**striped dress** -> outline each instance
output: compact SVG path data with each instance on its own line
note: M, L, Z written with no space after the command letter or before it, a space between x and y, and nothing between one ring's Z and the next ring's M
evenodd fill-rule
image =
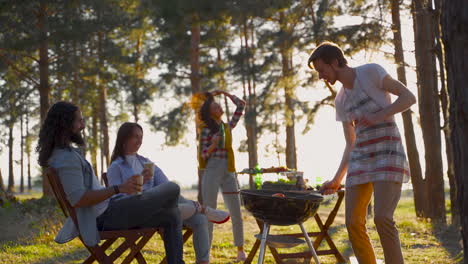
M356 119L366 113L374 113L379 111L383 108L372 98L371 98L361 86L358 78L356 75L357 80L354 88L345 92L345 98L344 105L346 114L354 123L356 138L355 145L350 154L346 183L346 187L372 182L380 181L405 182L409 180L410 173L404 148L403 147L400 134L397 126L393 118L368 126L359 123Z

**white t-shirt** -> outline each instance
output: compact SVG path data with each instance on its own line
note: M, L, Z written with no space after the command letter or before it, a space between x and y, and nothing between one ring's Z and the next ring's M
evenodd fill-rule
M383 80L386 75L388 75L384 68L377 64L373 63L371 64L366 64L359 66L355 68L356 76L354 81L353 88L358 86L374 100L383 108L384 108L391 104L391 98L389 92L385 91L383 87ZM350 117L346 114L344 104L345 106L346 95L345 88L341 87L335 99L336 115L336 120L339 121L346 122L351 121Z
M126 160L130 165L134 171L135 173L140 174L143 170L144 168L142 164L138 159L136 154L132 154L130 155L126 155L125 158Z

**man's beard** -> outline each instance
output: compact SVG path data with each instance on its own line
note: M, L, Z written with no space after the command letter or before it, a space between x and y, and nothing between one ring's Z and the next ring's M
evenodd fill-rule
M85 143L83 138L81 134L82 133L72 133L70 137L70 141L80 146L83 146Z

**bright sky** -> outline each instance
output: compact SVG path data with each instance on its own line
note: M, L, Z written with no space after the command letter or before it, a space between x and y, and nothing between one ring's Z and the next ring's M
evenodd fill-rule
M307 134L301 135L306 120L296 122L296 133L298 169L304 172L304 177L313 183L316 177L320 177L324 180L332 178L339 164L344 147L344 140L341 123L335 121L335 112L333 108L326 106L320 110L316 118L315 124ZM197 173L196 146L194 126L184 140L186 144L175 147L164 146L164 135L150 130L145 116L140 124L144 127L143 145L138 153L153 160L166 174L172 180L176 181L183 187L189 187L197 182ZM381 64L392 77L396 78L396 68L392 59L388 60L383 56L383 52L362 52L348 59L350 66L358 66L362 64L372 62ZM275 139L271 136L265 136L259 139L258 149L260 166L265 167L285 165L283 154L279 165L275 155L268 155L264 147ZM319 81L316 88L310 87L297 89L297 95L300 99L314 102L323 98L327 93L323 83ZM404 47L407 51L414 49L412 23L411 19L402 19ZM242 119L233 132L233 144L234 150L238 149L240 141L247 138ZM417 121L418 111L416 104L411 108L415 113L413 119L415 126L422 167L423 165L424 149L422 143L422 139ZM6 186L8 178L8 152L6 146L0 158L3 179ZM152 108L152 113L163 113L171 104L164 99L155 99ZM305 66L309 53L300 53L295 56L295 62L301 66L302 74L310 74L310 70ZM236 166L238 171L248 167L248 154L236 152ZM408 88L417 95L416 78L412 66L407 69ZM405 52L405 60L410 65L415 65L413 52ZM110 144L111 152L115 141L116 127L111 127ZM19 138L16 138L14 159L19 161ZM20 167L15 164L15 185L19 185ZM248 175L238 175L240 185L248 183ZM391 45L384 46L380 50L393 55L393 49ZM33 155L33 176L37 175L36 155ZM403 136L403 129L401 115L397 115L397 122ZM264 179L277 179L276 174L265 174ZM408 11L402 9L402 17L409 17ZM284 128L281 128L283 133L280 137L280 142L284 142ZM232 92L240 97L243 91L239 90ZM341 85L337 83L335 89L339 89ZM193 119L186 121L194 125ZM19 136L19 130L14 134Z

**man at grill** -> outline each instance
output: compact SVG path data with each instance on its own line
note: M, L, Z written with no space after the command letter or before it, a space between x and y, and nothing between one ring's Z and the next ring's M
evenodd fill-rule
M375 254L366 230L366 212L373 192L374 194L374 220L384 252L385 263L397 264L404 263L400 244L399 235L393 219L393 215L401 194L402 183L409 180L410 173L400 134L394 119L394 115L404 111L416 102L415 96L400 82L394 79L378 64L366 64L353 68L348 65L341 49L336 44L329 42L324 42L315 49L308 60L308 66L318 72L319 78L332 85L337 81L341 83L342 87L335 98L336 114L336 120L342 122L346 144L340 165L333 179L324 183L321 190L324 194L332 194L338 190L347 171L345 204L346 210L346 225L354 252L359 263L370 264L376 263ZM393 103L390 98L390 94L396 94L397 98Z

